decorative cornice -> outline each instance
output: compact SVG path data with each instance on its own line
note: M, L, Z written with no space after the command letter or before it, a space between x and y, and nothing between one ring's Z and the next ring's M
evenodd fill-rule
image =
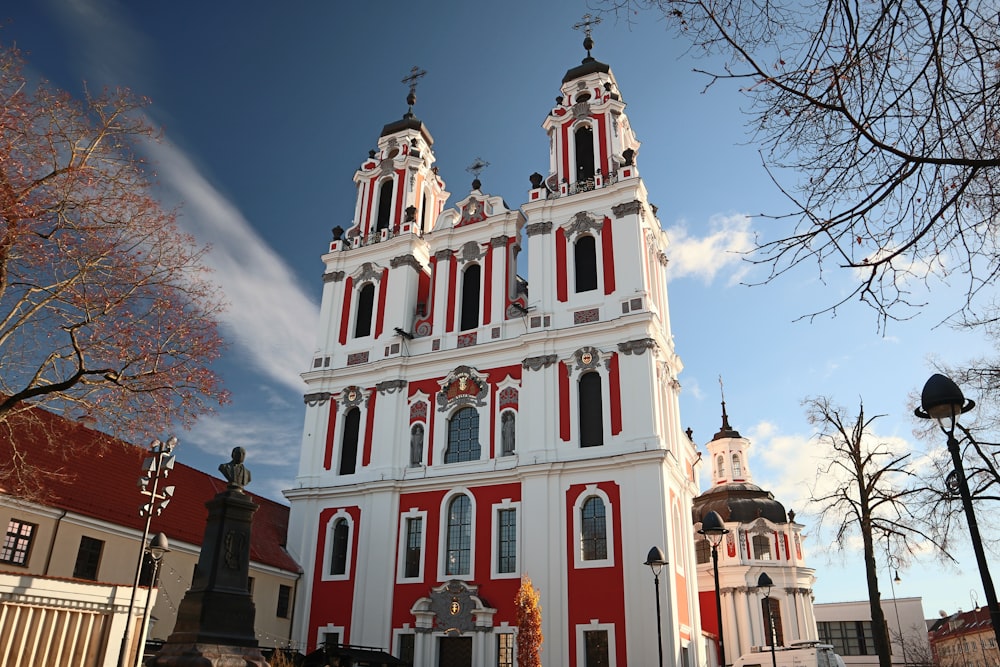
M317 392L305 394L303 397L305 405L312 407L326 403L330 399L331 395L329 392Z
M575 214L571 220L564 228L569 236L572 237L584 232L591 231L598 232L602 229L604 221L584 211L580 211Z
M418 272L422 271L422 266L415 256L411 254L407 254L396 257L390 259L390 268L397 268L401 266L409 266Z
M642 205L640 201L634 199L633 201L616 205L611 209L616 218L622 218L627 215L640 213L642 209Z
M378 269L374 263L370 262L366 262L361 265L360 269L355 277L356 285L360 285L367 280L381 281L382 275L382 271Z
M435 252L434 257L439 261L450 259L454 253L451 249L443 249Z
M392 380L389 380L377 383L376 388L380 394L392 394L406 387L408 383L406 380L400 379L396 379Z
M334 271L332 272L324 273L322 278L324 283L331 282L338 282L342 280L345 276L345 271Z
M526 232L529 237L538 235L551 233L553 225L552 221L543 221L545 222L540 222L528 224L525 228Z
M647 349L654 349L656 345L655 341L651 338L645 338L619 343L618 346L619 351L627 355L636 354L637 356L644 354Z
M551 354L525 358L522 362L522 367L529 370L537 371L552 365L558 361L557 355Z
M494 237L490 239L490 246L493 248L501 248L506 246L509 240L507 236L501 235L500 236Z

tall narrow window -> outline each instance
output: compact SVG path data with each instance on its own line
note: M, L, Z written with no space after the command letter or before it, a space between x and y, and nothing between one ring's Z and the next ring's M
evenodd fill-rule
M592 496L585 501L582 508L582 523L581 548L583 560L603 560L607 558L606 516L604 502L598 496Z
M579 415L580 447L603 446L603 415L601 377L597 372L589 372L582 375L579 382Z
M277 597L276 616L279 618L289 618L291 587L284 585L279 585L278 598Z
M595 236L585 235L578 238L574 245L575 286L577 294L598 289L597 272L597 257Z
M406 518L406 546L404 576L407 578L414 578L420 575L422 535L422 526L423 522L422 518Z
M779 647L783 645L783 634L780 610L780 606L777 600L772 598L761 600L763 620L763 626L767 635L766 630L770 628L769 623L769 611L774 624L773 629L774 635L766 637L765 645L771 646L773 641L774 646ZM770 602L770 611L768 608L768 602Z
M333 534L329 574L334 575L345 575L347 566L350 527L346 518L340 518L335 521L333 528Z
M501 633L496 635L497 639L497 659L496 661L497 667L514 667L513 657L514 651L514 633L506 632L508 633Z
M742 467L741 460L738 454L733 454L732 459L733 478L736 479L742 478Z
M355 338L370 336L374 307L375 287L373 283L369 282L364 285L359 291L356 317L355 324Z
M74 570L74 578L93 580L97 579L98 571L104 544L104 541L85 536L81 538Z
M414 660L415 648L415 634L411 633L399 635L399 643L398 656L401 661L407 664L412 664Z
M507 410L502 413L501 420L501 456L509 456L515 454L515 434L516 420L514 411Z
M464 495L458 495L448 504L448 519L445 575L470 575L471 553L471 506L470 499Z
M725 461L724 456L720 454L717 458L717 477L722 478L726 478Z
M577 182L586 181L594 178L595 172L595 161L593 139L593 133L590 127L586 126L582 126L574 133L576 160L576 178Z
M390 221L393 204L393 181L390 177L381 186L379 190L378 207L376 222L376 231L389 228Z
M608 667L610 658L608 640L608 632L605 630L584 631L585 647L585 667Z
M426 194L424 194L421 201L420 214L420 230L422 234L427 231L426 223L427 219L427 199Z
M700 539L695 542L696 550L696 561L698 564L702 564L710 562L711 546L707 539Z
M445 463L479 460L481 451L480 444L478 439L479 419L478 411L471 407L465 407L457 411L450 420L448 426L448 445L445 454Z
M10 519L2 547L0 547L0 562L23 566L27 565L30 548L36 532L37 525L14 519Z
M346 475L354 474L356 470L357 455L360 426L360 409L355 407L350 409L346 415L343 433L339 474Z
M516 509L500 509L498 513L498 533L497 546L498 550L497 557L498 561L497 572L502 573L512 573L517 571L517 544L516 540L517 526Z
M461 307L460 330L464 331L477 328L480 320L480 277L481 273L479 265L473 264L464 271L462 282L462 298Z

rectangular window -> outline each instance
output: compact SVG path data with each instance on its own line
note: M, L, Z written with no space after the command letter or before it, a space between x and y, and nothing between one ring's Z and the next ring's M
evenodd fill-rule
M517 571L517 545L516 541L517 521L515 509L503 509L498 511L498 540L497 545L498 573L512 573Z
M399 634L398 658L408 664L412 664L414 659L415 645L415 634Z
M288 618L289 614L291 589L288 585L279 585L278 597L277 602L276 616L280 618Z
M497 667L513 667L514 643L514 637L513 633L501 633L496 635L497 639L497 659L496 661Z
M420 571L422 536L422 518L408 518L406 521L406 544L404 576L407 578L414 578L419 577Z
M92 580L96 580L98 572L101 556L103 550L104 542L87 536L82 536L80 542L78 553L74 569L74 578Z
M836 653L842 656L852 656L875 655L872 625L872 621L832 621L816 623L820 642L832 644Z
M609 667L609 661L608 632L605 630L584 631L585 655L586 659L585 663L585 667Z
M30 549L37 529L37 525L14 519L11 519L8 524L7 532L0 552L0 562L23 566L27 566Z

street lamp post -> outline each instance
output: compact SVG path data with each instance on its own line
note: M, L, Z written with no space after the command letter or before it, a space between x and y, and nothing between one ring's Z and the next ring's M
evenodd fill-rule
M165 444L156 439L150 444L149 453L142 466L144 474L138 481L141 494L149 497L149 501L139 506L139 515L145 519L144 531L141 539L137 566L127 613L118 663L119 667L126 667L128 660L128 654L132 636L132 616L150 529L152 516L158 516L169 503L174 493L174 486L168 486L160 490L159 485L160 481L168 476L174 465L175 459L172 453L177 443L176 437L170 437Z
M713 562L713 570L715 582L715 596L717 616L718 632L719 658L721 667L726 667L722 619L721 598L718 562L718 548L724 536L730 532L725 526L721 516L716 511L710 511L702 519L702 527L698 532L706 537L710 543Z
M157 576L163 556L170 551L169 542L165 534L161 532L155 535L150 541L146 551L150 556L152 563L150 583L148 588L143 616L142 630L137 654L136 667L141 667L143 658L146 636L148 629L153 586L157 585Z
M650 567L654 575L654 584L656 600L656 616L658 645L659 667L663 667L663 652L661 622L661 609L659 587L659 575L663 567L667 562L663 552L659 547L655 546L649 550L646 560L644 564Z
M959 428L969 440L973 440L971 434L958 423L958 416L972 409L975 405L974 401L966 399L955 382L942 374L935 374L926 382L921 395L921 407L915 410L916 417L936 420L943 433L947 436L947 444L954 470L948 480L950 488L953 474L962 501L971 540L983 585L996 642L1000 647L1000 608L986 558L963 464L959 441L955 437L955 428Z
M772 667L777 667L775 649L776 640L774 626L774 619L769 595L773 582L765 572L762 572L758 579L757 586L760 588L765 588L764 598L767 610L768 624L769 641L771 648Z

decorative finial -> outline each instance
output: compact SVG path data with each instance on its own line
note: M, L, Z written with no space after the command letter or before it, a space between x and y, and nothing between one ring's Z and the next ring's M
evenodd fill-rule
M400 81L409 86L409 92L406 99L409 108L405 117L413 117L412 107L416 102L416 89L418 80L428 73L426 71L416 66L412 66L409 74Z
M482 171L490 165L490 163L485 161L480 157L476 157L471 165L467 166L465 170L474 176L474 180L471 187L475 190L479 190L481 187L481 183L479 177Z
M593 59L590 52L594 45L594 42L591 35L592 30L592 26L596 26L602 22L601 17L594 17L588 13L583 15L582 20L573 26L576 31L581 29L585 31L585 37L583 45L587 52L587 56L584 62Z
M722 431L731 431L732 429L728 421L728 417L726 411L726 404L724 394L724 386L721 374L719 377L720 391L722 402Z

